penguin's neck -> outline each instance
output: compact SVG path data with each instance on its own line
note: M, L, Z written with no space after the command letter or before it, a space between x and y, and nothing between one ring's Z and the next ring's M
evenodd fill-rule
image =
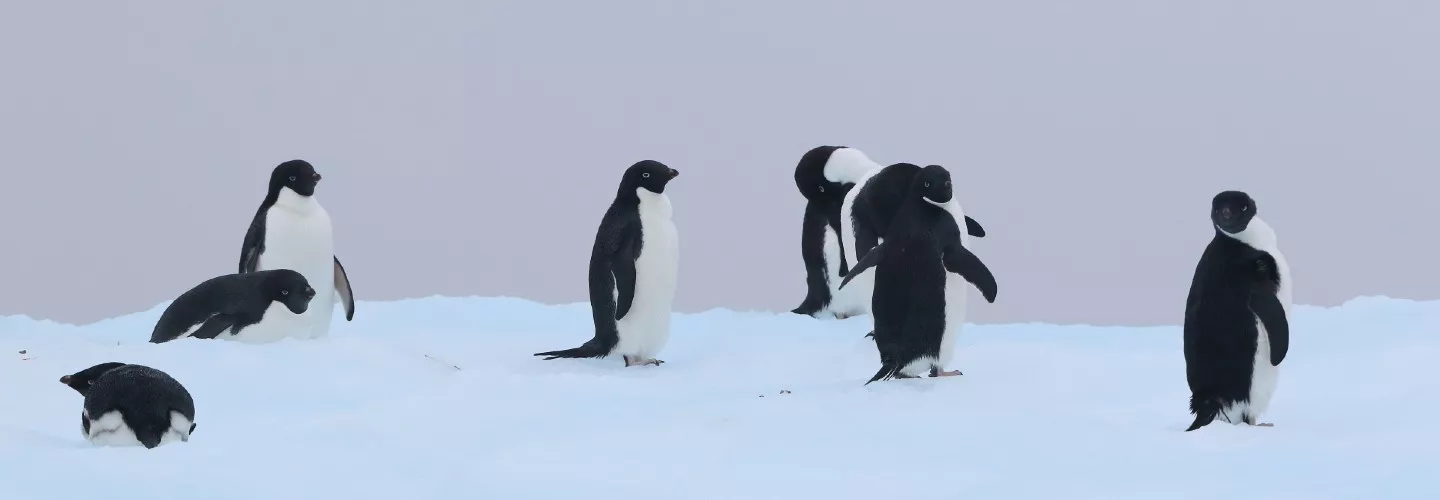
M291 189L287 187L281 187L278 192L274 205L295 211L305 213L312 212L318 209L319 205L318 200L313 196L302 196Z
M641 216L646 218L653 217L668 219L672 217L672 208L668 197L663 193L656 193L648 190L642 187L636 188L636 196L639 200L638 207Z
M1235 233L1220 232L1228 236L1259 250L1270 252L1278 251L1278 243L1276 234L1271 226L1255 215L1250 221L1245 230Z
M939 203L923 196L921 198L927 203L933 206L938 207L951 215L958 222L963 222L965 216L963 210L956 199L953 195L947 202Z

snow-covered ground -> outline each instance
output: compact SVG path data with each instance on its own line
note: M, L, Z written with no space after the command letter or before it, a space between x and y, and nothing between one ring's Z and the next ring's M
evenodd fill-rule
M539 360L532 352L576 346L591 335L586 305L546 306L514 299L438 298L359 304L355 323L338 322L329 339L258 345L188 339L154 346L145 341L162 307L81 327L8 316L0 319L0 500L132 499L389 499L995 499L1440 499L1440 361L1440 304L1365 297L1332 309L1299 307L1267 429L1218 424L1190 433L1180 333L1177 327L1127 328L1030 324L967 327L956 358L963 377L863 383L878 367L866 317L827 322L789 314L716 311L677 315L662 367L623 368L621 360ZM58 382L59 376L110 360L145 364L168 372L187 386L196 399L198 427L190 442L147 449L92 447L79 434L80 396Z

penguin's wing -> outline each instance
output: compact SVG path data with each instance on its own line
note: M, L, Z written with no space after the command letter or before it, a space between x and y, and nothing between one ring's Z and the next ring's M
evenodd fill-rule
M243 240L238 273L254 272L257 268L260 255L264 252L265 226L265 219L263 206L252 220Z
M956 243L952 243L949 248L945 250L942 260L946 270L960 275L979 289L987 302L993 303L997 293L997 286L994 276L984 263L968 249L958 243L958 237Z
M1278 366L1283 360L1288 352L1289 342L1289 325L1285 310L1276 293L1279 279L1278 270L1273 256L1262 252L1254 262L1254 269L1256 273L1256 279L1253 283L1248 302L1250 308L1265 328L1270 347L1270 361L1273 366Z
M335 297L344 305L346 321L352 321L355 307L351 285L347 275L343 267L337 257L334 257L334 272L333 274L334 286L336 293Z
M214 315L207 320L197 329L191 335L191 337L201 339L213 339L225 330L235 325L236 321L235 317L231 315L222 313Z
M635 264L638 254L639 239L631 228L623 229L619 245L611 255L610 262L611 273L614 278L614 285L617 296L615 313L614 317L618 321L626 316L633 303L636 279L636 271Z
M964 216L967 233L971 236L976 237L983 237L987 234L979 222L969 216Z
M879 242L861 257L844 277L840 285L837 289L842 289L852 279L878 264L885 242Z

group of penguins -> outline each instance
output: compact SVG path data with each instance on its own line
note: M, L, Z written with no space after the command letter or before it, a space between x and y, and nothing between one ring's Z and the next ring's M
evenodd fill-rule
M965 214L956 198L951 173L940 165L878 164L856 148L826 145L805 152L795 170L795 183L807 201L802 225L801 252L806 271L807 295L793 313L820 318L870 314L881 367L865 384L886 379L958 376L960 370L947 370L965 317L968 288L974 286L989 304L996 300L997 282L988 267L969 249L970 239L987 235L980 223ZM1279 366L1288 349L1288 320L1292 302L1288 265L1277 246L1274 230L1258 217L1255 201L1243 191L1223 191L1212 198L1210 218L1215 235L1201 256L1188 295L1183 326L1193 431L1218 419L1228 423L1268 426L1258 420L1274 392ZM266 194L243 240L238 272L207 279L176 298L159 317L149 342L161 343L185 337L265 343L287 338L320 338L328 334L334 304L343 304L346 321L353 321L355 305L349 279L334 252L330 217L314 196L321 175L305 160L290 160L273 168ZM599 223L591 253L587 280L595 334L578 347L534 354L544 359L620 357L627 367L663 364L656 357L668 341L678 265L678 236L666 187L680 172L660 162L643 159L623 171L615 197ZM135 363L105 362L59 379L83 396L82 432L95 445L156 447L174 441L186 442L196 427L194 401L183 385L162 371Z

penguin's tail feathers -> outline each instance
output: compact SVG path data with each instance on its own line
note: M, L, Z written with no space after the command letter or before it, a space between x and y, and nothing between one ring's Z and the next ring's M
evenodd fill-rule
M543 360L550 360L560 358L605 358L609 353L610 349L601 346L593 342L588 342L578 347L569 349L536 353L533 356L544 356Z
M867 381L864 385L874 382L893 378L898 373L902 366L890 363L882 363L881 367L872 378Z
M1192 395L1191 402L1191 413L1195 414L1195 419L1191 425L1184 431L1188 432L1193 431L1212 423L1220 410L1220 403L1213 398L1198 398Z

